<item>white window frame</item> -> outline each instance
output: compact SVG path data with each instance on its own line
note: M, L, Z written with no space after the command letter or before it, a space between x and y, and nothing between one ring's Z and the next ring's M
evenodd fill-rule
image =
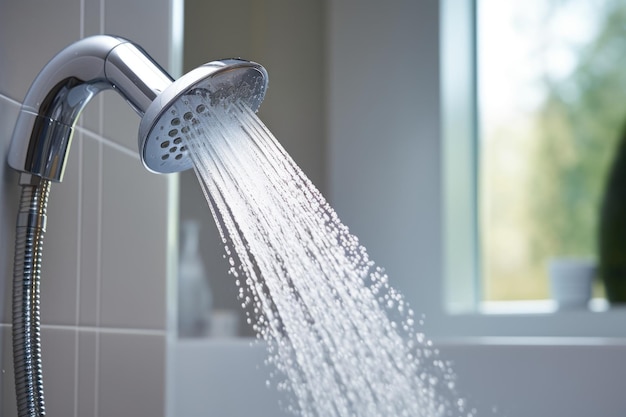
M476 36L475 26L476 0L441 0L440 5L440 54L443 214L443 240L444 266L443 307L441 311L432 313L428 319L428 330L436 335L460 337L469 336L580 337L626 337L626 307L609 307L599 302L588 311L558 311L550 301L481 303L480 273L478 239L477 171L478 173L476 75Z

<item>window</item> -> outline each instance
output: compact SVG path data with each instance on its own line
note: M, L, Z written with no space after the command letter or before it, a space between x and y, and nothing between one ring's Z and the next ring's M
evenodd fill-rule
M531 0L523 2L492 0L475 0L462 2L443 2L442 44L444 161L446 184L446 251L448 255L448 288L465 286L464 295L450 297L452 306L462 310L490 301L535 300L550 298L547 274L547 262L553 258L596 258L598 251L598 222L607 180L626 118L626 73L620 65L622 53L626 50L626 3L616 0ZM602 296L602 288L598 285L594 294ZM457 277L472 275L470 280Z
M550 298L546 266L550 258L572 257L593 259L597 257L598 221L607 175L613 161L621 130L626 120L626 74L623 69L621 57L626 49L626 3L613 0L533 0L518 2L491 0L477 0L477 92L479 115L479 210L482 296L485 301Z

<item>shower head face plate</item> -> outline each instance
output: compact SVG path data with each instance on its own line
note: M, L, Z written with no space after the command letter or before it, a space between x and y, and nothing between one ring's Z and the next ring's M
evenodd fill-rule
M157 97L149 107L141 121L139 129L139 150L143 164L152 172L161 173L170 173L183 171L192 168L193 164L187 149L185 138L202 113L210 112L212 107L220 105L224 106L236 101L242 101L254 111L258 109L264 97L268 82L267 71L260 65L249 61L237 60L224 60L207 63L193 70L174 82Z

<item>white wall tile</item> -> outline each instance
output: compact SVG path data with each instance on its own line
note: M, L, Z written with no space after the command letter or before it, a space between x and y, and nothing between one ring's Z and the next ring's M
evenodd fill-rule
M42 328L42 355L46 410L49 416L70 416L74 415L75 396L76 344L77 331L73 329Z
M168 63L169 55L170 35L169 0L106 0L105 4L104 27L104 32L126 38L140 45L159 63L165 68Z
M63 0L49 1L26 0L22 1L4 1L0 3L0 57L0 92L21 102L34 78L45 64L59 51L80 38L80 0Z
M74 412L75 385L76 331L72 329L44 328L41 333L43 372L46 410L48 415L73 416ZM5 417L13 417L17 415L16 399L13 376L13 365L11 335L11 329L7 327L0 327L3 341L1 354L2 389L0 399L0 416Z
M146 417L155 417L164 416L165 374L164 367L154 366L165 361L166 337L158 335L106 333L102 333L100 337L99 389L98 395L99 411L99 417L114 417L123 416Z
M103 93L100 93L90 100L82 112L77 124L83 127L93 133L101 136L103 128L101 123L102 117L102 109L104 100Z
M51 184L48 212L48 221L46 234L44 240L41 280L41 305L42 323L46 324L67 325L76 325L76 317L78 279L77 277L79 228L78 228L80 196L80 145L74 142L70 150L64 178L62 182Z
M7 326L0 326L0 413L1 417L13 417L17 416L16 398L13 379L13 361L11 335L11 328Z
M103 0L83 0L84 7L83 18L83 30L82 37L103 34L103 25L102 10ZM102 134L101 127L101 112L103 103L102 96L98 95L89 102L82 114L79 122L81 125L95 133Z
M141 46L153 59L163 67L167 68L169 61L169 2L165 0L159 0L146 4L144 0L106 0L105 7L104 32L126 38ZM107 91L104 95L104 136L121 144L133 151L137 151L139 117L119 95Z
M111 90L107 90L102 93L103 116L104 122L102 128L103 136L116 142L131 151L138 152L138 133L140 118L137 114L121 95Z
M96 383L97 373L96 375L97 363L97 336L96 332L90 331L79 331L78 336L78 373L76 407L78 417L97 417L96 408L96 391L97 387Z
M84 37L101 34L103 33L103 23L102 8L104 1L102 0L83 0L84 9L83 16L83 31L82 36Z
M12 133L19 109L18 105L0 95L0 225L0 270L0 323L11 323L11 300L13 269L13 262L15 243L15 225L19 199L18 174L5 163L7 156Z
M80 121L84 129L76 133L64 181L52 186L48 215L49 221L44 247L42 299L43 321L64 327L43 327L43 361L47 404L49 415L85 416L164 415L165 377L165 332L157 335L100 334L100 326L164 330L166 313L166 233L168 180L145 171L136 157L138 116L115 92L108 92L89 103ZM18 1L0 2L0 158L4 161L19 106L14 100L21 101L38 72L59 51L81 37L105 32L125 36L146 48L165 67L169 59L169 0L131 0L60 0L53 2ZM9 249L0 252L0 323L10 323L13 240L18 199L17 174L0 163L0 246ZM10 325L0 325L0 416L15 417ZM132 152L127 153L103 139L103 134ZM101 224L106 232L100 236Z
M166 176L149 173L141 164L138 157L133 157L109 146L105 146L103 152L102 251L101 306L101 325L111 327L154 329L164 329L166 316L165 306L166 296L166 254L167 180Z
M82 208L81 223L80 276L79 313L79 324L83 326L94 326L98 325L97 319L98 315L100 264L100 223L101 189L100 185L101 167L101 142L87 134L82 134L82 153L83 157L82 174Z

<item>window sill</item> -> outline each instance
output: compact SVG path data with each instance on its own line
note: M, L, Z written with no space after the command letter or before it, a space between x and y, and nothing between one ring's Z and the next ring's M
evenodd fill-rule
M499 301L490 301L482 302L478 308L478 313L489 315L524 315L528 314L581 313L589 312L592 313L599 313L606 312L610 310L626 311L626 307L611 307L605 298L594 298L588 304L587 308L582 307L578 308L559 309L557 303L553 300L548 299L542 300Z
M560 310L552 300L537 300L502 302L485 302L471 310L446 310L436 313L426 314L426 334L430 334L435 338L502 337L520 337L527 338L538 337L593 338L626 338L626 305L618 307L610 306L604 299L593 299L587 308Z

